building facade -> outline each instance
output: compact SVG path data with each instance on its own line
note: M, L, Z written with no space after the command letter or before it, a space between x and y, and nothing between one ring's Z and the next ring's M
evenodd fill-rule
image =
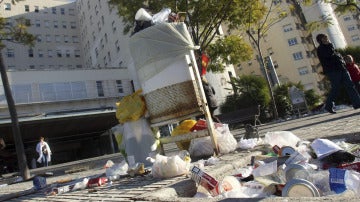
M96 18L91 12L98 13L94 10L90 10L86 13L81 12L81 7L76 5L76 1L54 0L44 0L21 1L15 5L11 4L11 0L5 0L0 3L1 16L7 19L7 24L12 26L17 18L22 17L27 18L28 31L37 37L35 47L29 47L18 44L4 42L6 46L2 52L10 83L19 116L29 116L58 111L67 111L83 109L97 109L115 107L115 103L122 97L132 93L131 79L125 64L120 64L119 60L123 57L118 42L113 37L115 30L106 28L104 16ZM0 118L9 118L6 101L2 86L0 92ZM109 17L110 9L104 1L107 12L105 18ZM111 47L104 43L112 44L118 47ZM111 54L105 49L113 49ZM122 30L116 25L120 34ZM87 1L97 3L100 1ZM90 20L94 16L93 22Z

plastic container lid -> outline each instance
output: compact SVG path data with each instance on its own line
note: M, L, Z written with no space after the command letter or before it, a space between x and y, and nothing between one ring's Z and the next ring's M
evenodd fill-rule
M286 184L282 190L282 196L285 197L320 197L320 195L319 191L314 184L306 180L300 179L294 179L286 183Z
M302 179L308 176L309 174L308 170L307 170L306 166L299 164L291 164L287 166L286 165L285 172L285 178L287 182L293 179Z

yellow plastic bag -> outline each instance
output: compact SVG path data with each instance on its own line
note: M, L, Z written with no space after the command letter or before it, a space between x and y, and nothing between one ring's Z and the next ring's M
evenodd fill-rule
M175 136L189 133L191 132L190 129L198 122L194 120L184 120L184 121L179 124L181 125L179 125L172 131L171 136ZM181 142L176 142L177 146L180 150L188 150L190 145L190 141L179 141Z
M120 101L116 103L117 108L116 113L116 118L118 119L120 123L123 123L131 121L135 121L142 117L145 113L146 109L145 100L143 96L141 95L142 91L141 89L133 93L133 94L126 96Z

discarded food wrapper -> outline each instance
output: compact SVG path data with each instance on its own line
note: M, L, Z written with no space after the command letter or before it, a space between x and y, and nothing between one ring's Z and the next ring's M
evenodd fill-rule
M219 182L214 178L196 166L193 166L191 170L191 179L195 181L198 185L200 185L210 192L212 196L215 196L219 194L218 190L214 189L218 186Z
M93 178L88 181L87 186L88 188L100 186L104 184L108 181L108 178L106 177L96 177L98 178Z
M50 194L53 195L57 194L61 194L73 191L85 189L87 187L89 179L87 178L85 178L79 181L74 181L73 183L59 187L54 188Z

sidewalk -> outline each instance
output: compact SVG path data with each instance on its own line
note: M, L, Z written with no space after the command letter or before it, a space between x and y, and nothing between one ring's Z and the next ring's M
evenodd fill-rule
M6 186L0 187L0 202L3 196L19 196L12 201L20 201L24 200L29 201L90 201L139 201L194 201L202 199L189 198L196 193L196 186L194 182L185 176L168 179L155 179L150 176L143 176L145 177L125 178L112 184L97 188L92 192L86 189L55 196L47 196L40 192L20 196L20 193L32 187L32 181L19 183ZM316 138L341 139L353 143L360 143L360 111L347 108L339 110L337 114L322 113L320 114L307 116L302 118L274 123L264 124L259 127L260 138L264 136L266 132L275 131L290 131L303 140L312 140ZM205 167L205 171L217 179L221 179L235 169L247 165L250 161L251 156L261 155L261 151L254 150L252 151L241 151L220 156L221 162L217 165ZM59 176L46 178L48 184L54 183L58 180L68 178L74 179L83 177L103 174L105 170L98 167L88 167L89 170L73 173L65 173ZM341 196L337 197L328 197L306 198L307 201L319 201L323 200L336 201L359 201L360 197L348 196ZM176 144L165 145L165 150L170 153L176 151ZM244 134L244 129L232 131L237 140ZM104 163L111 156L103 156L91 161ZM265 201L279 201L290 200L280 197L273 198L261 199ZM79 164L86 168L84 161ZM302 201L299 198L291 200ZM207 202L212 200L206 198ZM31 170L32 174L36 171Z

